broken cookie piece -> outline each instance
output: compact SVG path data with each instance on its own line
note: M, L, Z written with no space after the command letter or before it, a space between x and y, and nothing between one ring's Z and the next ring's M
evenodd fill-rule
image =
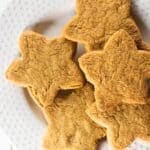
M113 35L106 44L103 51L98 51L90 52L82 56L79 59L80 66L85 74L86 78L95 86L95 95L97 107L102 111L104 111L119 104L121 102L129 103L134 104L145 104L148 98L148 84L146 81L150 76L150 52L139 50L137 48L134 41L130 35L124 30L120 30Z
M7 79L12 81L24 87L27 87L31 95L37 104L42 107L46 106L51 104L57 93L61 89L74 89L79 88L83 86L83 78L81 73L77 65L73 62L72 58L75 53L76 48L76 44L62 37L50 40L44 36L37 33L31 32L24 32L21 36L19 45L21 51L22 57L15 60L10 66L6 74Z

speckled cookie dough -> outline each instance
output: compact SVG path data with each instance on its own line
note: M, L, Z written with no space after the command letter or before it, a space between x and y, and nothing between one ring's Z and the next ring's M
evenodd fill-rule
M85 74L87 80L91 82L95 87L95 96L97 105L99 110L104 111L119 104L120 102L131 103L144 104L147 100L149 98L148 93L148 84L146 81L150 76L150 52L138 50L131 36L124 30L120 30L113 35L105 45L104 50L91 52L85 54L79 58L79 63L81 68Z
M44 109L45 115L48 122L48 129L46 135L44 139L43 144L45 150L96 150L98 140L105 136L105 129L100 127L89 118L85 111L86 109L90 107L93 102L95 101L93 92L93 88L88 84L86 84L83 88L75 90L73 90L68 93L66 92L62 94L64 95L59 94L56 98L54 104Z
M116 107L113 111L109 112L108 111L104 112L99 111L96 106L96 104L93 104L93 106L91 108L87 110L87 114L89 115L91 119L101 126L105 127L107 130L107 139L110 146L113 150L125 150L125 148L131 144L134 140L138 138L150 142L150 104L141 105L121 104Z
M150 46L149 46L142 41L141 35L139 30L136 24L132 18L130 14L131 0L76 0L76 16L74 16L70 22L64 27L63 31L63 35L70 40L80 42L85 44L86 48L87 51L98 50L103 49L103 48L105 44L113 33L114 33L120 29L123 29L127 31L132 37L136 43L139 49L146 49L150 50Z
M10 66L6 74L7 79L12 81L24 87L27 87L31 95L35 101L39 106L44 107L51 104L57 93L61 89L74 89L79 88L83 86L83 78L81 73L79 69L72 59L76 49L76 44L64 38L58 38L50 40L42 35L30 31L22 34L21 38L19 43L22 56L14 61Z

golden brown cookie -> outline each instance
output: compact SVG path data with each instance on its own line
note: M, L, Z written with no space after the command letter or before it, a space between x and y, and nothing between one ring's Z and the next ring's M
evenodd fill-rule
M105 129L102 128L97 125L89 118L85 111L95 100L94 98L93 89L89 84L86 84L82 89L74 90L73 90L68 93L66 92L61 95L60 94L56 97L55 102L53 105L49 106L44 110L49 126L45 137L43 143L45 150L96 150L97 144L97 140L98 140L105 136Z
M63 31L63 35L67 38L73 41L77 41L85 44L86 46L87 51L104 49L103 48L105 44L113 33L114 33L120 29L123 29L127 31L132 37L135 41L139 49L146 49L144 48L150 49L142 40L140 32L136 24L133 20L130 15L131 0L76 0L76 12L77 14L73 18L65 27Z
M87 114L89 115L91 119L101 126L107 128L107 137L109 145L111 146L113 150L123 150L137 138L150 142L150 104L141 105L121 104L116 107L113 111L109 112L110 111L103 112L99 111L96 106L96 104L92 104L94 105L89 109L87 110Z
M50 40L42 35L32 32L26 32L22 34L20 40L20 44L19 42L22 57L14 61L8 69L6 75L7 79L12 81L24 87L27 87L32 96L37 104L41 106L46 106L51 104L59 89L74 89L82 87L83 83L83 79L81 73L79 69L73 61L72 58L75 52L76 48L76 44L64 38L58 38Z
M129 34L125 30L120 30L113 35L109 40L105 46L103 51L98 51L90 52L82 56L79 60L80 66L85 74L87 79L95 86L95 93L96 101L98 108L102 111L117 105L121 102L129 103L133 103L144 104L148 98L148 85L146 81L150 76L150 52L142 51L143 50L138 50L133 40Z

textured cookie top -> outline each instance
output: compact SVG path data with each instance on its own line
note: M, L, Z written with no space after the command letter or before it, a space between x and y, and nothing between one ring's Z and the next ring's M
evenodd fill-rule
M150 52L142 51L138 50L133 40L126 31L120 30L113 35L109 40L105 46L103 51L98 51L90 52L82 56L79 60L80 65L87 78L95 87L96 100L99 101L98 104L103 109L107 108L106 105L109 106L116 105L122 101L128 103L145 103L145 101L148 97L148 85L145 80L150 77Z
M65 37L74 41L77 41L85 44L88 51L94 50L98 50L103 49L103 47L111 35L120 29L123 29L127 31L132 37L135 40L137 44L141 49L146 48L143 43L141 39L141 36L138 28L133 20L130 16L130 10L131 0L76 0L77 4L77 9L76 7L77 12L76 16L66 25L64 29L63 34Z
M73 90L69 92L68 91L64 91L64 93L59 94L55 99L55 103L52 105L44 109L45 115L48 121L49 126L48 129L46 136L45 136L43 144L46 150L96 150L98 140L105 136L105 130L94 123L88 116L85 112L86 109L95 101L93 92L93 88L88 84L87 84L82 88L77 90Z
M57 93L58 89L73 89L77 88L82 87L83 83L83 79L80 71L76 65L72 60L73 55L76 49L76 44L64 38L58 38L50 40L43 36L39 34L32 32L26 32L21 35L20 41L20 48L22 57L15 60L9 68L6 74L6 78L20 85L28 88L31 94L37 103L41 106L45 105L49 105L53 100Z
M107 138L110 145L114 150L122 150L124 149L136 139L139 138L146 141L150 141L150 104L142 105L121 104L116 107L113 111L109 112L109 111L102 112L97 109L96 104L92 104L94 105L89 109L87 110L87 114L89 115L91 119L101 126L106 127L107 129Z

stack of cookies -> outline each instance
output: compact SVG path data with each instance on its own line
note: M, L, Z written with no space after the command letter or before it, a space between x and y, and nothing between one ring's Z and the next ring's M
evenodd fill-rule
M76 0L76 14L68 24L64 27L62 36L54 39L48 39L47 37L31 31L25 32L21 35L19 43L22 57L17 59L11 64L6 73L6 78L23 87L26 87L35 102L44 112L48 125L47 131L43 141L43 146L45 150L96 150L97 146L97 141L106 136L110 147L114 150L123 150L137 138L150 142L150 106L148 80L150 77L150 51L150 46L143 42L140 32L130 13L131 4L131 0ZM74 57L76 53L77 43L82 43L85 47L86 53L79 58L79 67L74 61Z

